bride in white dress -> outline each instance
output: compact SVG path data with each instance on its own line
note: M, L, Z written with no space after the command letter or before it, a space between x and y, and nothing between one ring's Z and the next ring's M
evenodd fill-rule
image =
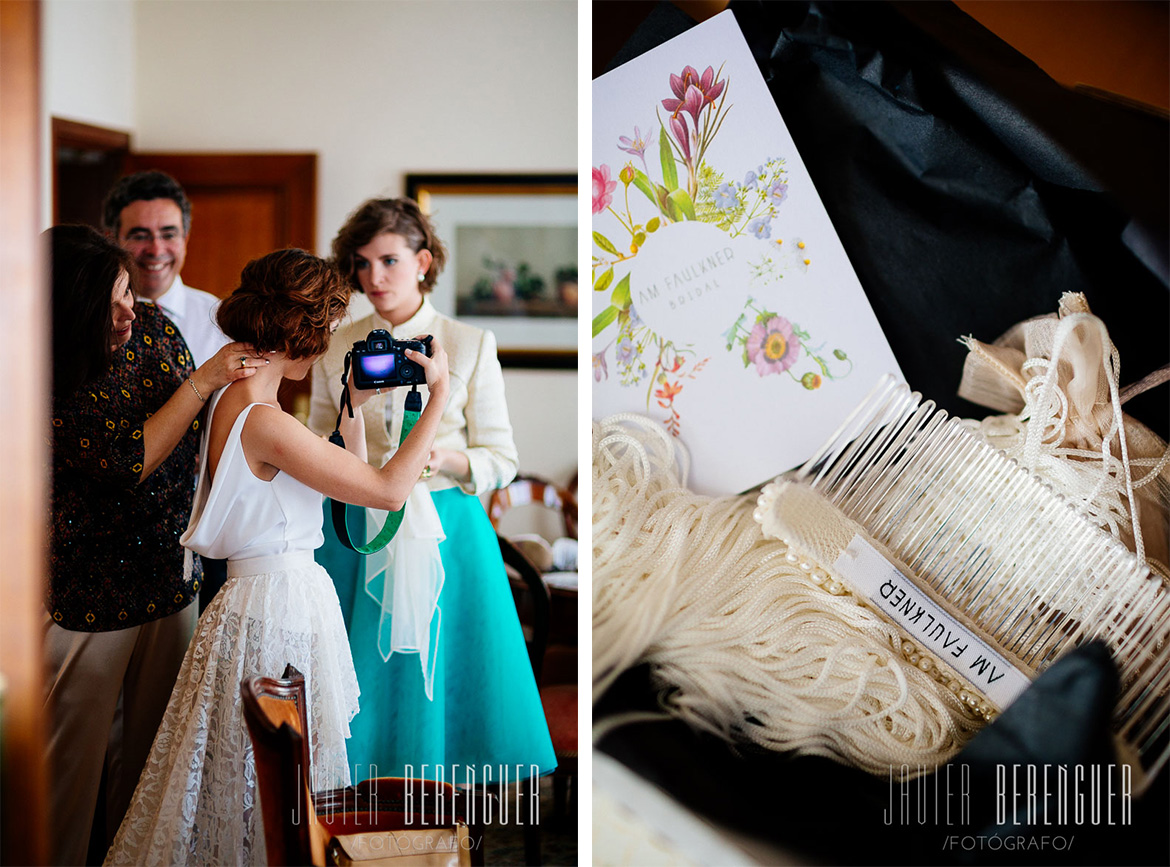
M322 496L389 511L401 507L425 466L448 395L447 357L441 346L432 342L432 356L410 355L427 372L426 404L410 436L381 470L367 464L361 406L372 392L351 391L355 418L342 417L346 451L318 437L277 406L277 390L283 378L301 380L327 346L332 329L345 313L349 289L328 263L301 250L281 250L248 264L239 288L222 303L216 318L227 335L253 344L267 359L256 372L212 397L203 443L195 502L183 545L205 556L228 559L228 581L200 619L134 797L106 858L106 864L266 864L253 758L239 696L240 682L253 675L279 677L289 662L306 675L313 789L350 784L344 741L358 706L358 689L343 620L331 579L312 557L322 542Z

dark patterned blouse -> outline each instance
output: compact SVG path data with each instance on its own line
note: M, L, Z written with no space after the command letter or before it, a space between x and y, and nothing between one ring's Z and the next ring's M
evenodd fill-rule
M187 525L194 493L200 438L200 418L196 418L171 455L139 485L144 456L143 424L181 386L194 368L186 344L173 323L153 304L141 301L136 306L132 338L115 352L111 370L66 399L54 400L52 415L53 509L50 556L51 574L47 607L55 622L65 629L90 632L110 631L135 626L175 613L195 599L203 570L198 556L193 557L193 573L184 581L184 550L178 542Z

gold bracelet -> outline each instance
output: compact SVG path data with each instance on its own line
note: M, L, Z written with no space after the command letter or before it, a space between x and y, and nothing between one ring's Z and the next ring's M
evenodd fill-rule
M200 393L193 381L193 377L189 377L186 382L190 385L196 396L202 404L205 400Z

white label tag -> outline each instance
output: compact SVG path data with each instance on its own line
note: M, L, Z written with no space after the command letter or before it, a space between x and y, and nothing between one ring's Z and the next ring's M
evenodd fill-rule
M975 687L1002 711L1031 684L1029 677L1013 665L990 645L938 605L909 578L860 535L855 536L833 565L833 569L850 583L851 587L908 633L911 638Z

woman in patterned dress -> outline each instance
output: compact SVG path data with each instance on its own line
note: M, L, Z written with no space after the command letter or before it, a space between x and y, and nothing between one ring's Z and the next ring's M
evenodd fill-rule
M106 815L97 817L98 839L117 829L146 759L194 626L201 565L179 545L193 501L202 402L218 387L253 374L259 361L244 344L230 344L196 370L181 334L156 305L134 301L135 266L129 254L88 226L58 226L46 232L52 271L52 509L49 582L46 600L45 643L49 721L50 810L55 820L51 861L60 864L84 864L104 766L107 772ZM121 724L111 739L116 713Z

